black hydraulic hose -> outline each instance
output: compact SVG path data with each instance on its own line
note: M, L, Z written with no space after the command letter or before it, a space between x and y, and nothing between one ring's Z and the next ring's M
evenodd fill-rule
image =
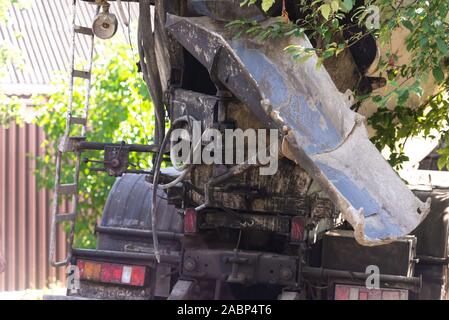
M172 132L180 122L185 122L189 123L189 117L184 116L175 120L168 131L163 140L160 148L161 152L158 153L153 172L153 194L151 206L150 213L152 228L153 247L155 256L158 263L160 262L160 257L158 237L157 230L157 218L156 211L157 193L159 184L159 180L160 172L163 156L162 150L164 150L168 141L169 141Z
M160 151L157 155L157 158L154 166L153 175L153 194L150 213L152 229L153 233L152 233L154 253L158 264L160 261L160 256L158 239L157 230L157 223L156 206L158 186L159 181L160 169L163 157L163 153L162 150L164 150L168 140L173 130L173 126L171 126L163 140Z

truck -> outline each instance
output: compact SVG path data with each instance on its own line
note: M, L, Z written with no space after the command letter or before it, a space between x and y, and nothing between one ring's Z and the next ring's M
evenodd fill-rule
M405 184L369 140L363 116L351 110L351 91L362 82L365 90L373 90L383 79L367 76L379 56L376 40L369 37L343 54L340 61L330 61L318 69L316 54L300 63L282 49L292 44L307 48L313 48L314 38L287 36L264 41L245 35L236 36L229 23L238 19L248 19L268 25L288 10L291 21L295 20L294 1L276 1L270 10L264 11L258 1L249 6L241 6L239 0L139 0L138 37L139 65L155 108L156 126L153 145L91 142L87 131L88 96L84 115L73 115L70 98L66 131L59 144L57 155L50 264L67 268L69 281L66 299L233 299L330 300L447 299L448 230L446 186L413 190ZM100 223L95 227L97 249L72 248L79 199L77 181L83 154L87 150L104 151L103 171L117 178L105 205ZM98 8L92 28L75 25L77 1L73 0L74 35L81 34L91 39L112 37L117 29L117 17L110 10L110 2L101 0L89 1ZM59 223L69 223L67 258L61 261L55 259L56 230ZM131 151L153 154L153 168L147 171L132 170L128 160ZM76 156L74 183L62 185L61 176L66 152ZM89 86L92 76L90 70L76 70L72 60L69 98L74 94L74 78L84 79ZM64 196L73 197L73 213L59 213L58 200ZM73 126L81 127L81 135L72 135ZM161 166L169 158L170 167Z

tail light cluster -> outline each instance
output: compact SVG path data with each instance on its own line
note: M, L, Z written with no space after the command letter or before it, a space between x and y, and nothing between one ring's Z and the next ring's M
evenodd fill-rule
M306 235L305 230L305 220L304 218L299 216L294 216L296 217L292 217L291 222L290 238L291 242L296 243L300 242L305 240Z
M383 288L377 289L369 289L365 287L359 286L345 285L337 284L335 287L335 300L408 300L408 291L401 289L387 289Z
M184 214L184 232L187 234L192 234L198 232L197 227L198 229L197 222L197 213L194 208L186 208Z
M145 285L146 270L146 266L125 265L119 264L98 262L83 260L78 260L77 264L80 274L80 279L108 283L120 284L141 287Z

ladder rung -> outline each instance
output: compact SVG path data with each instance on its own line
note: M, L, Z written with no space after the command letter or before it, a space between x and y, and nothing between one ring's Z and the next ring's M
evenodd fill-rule
M70 117L70 123L72 124L76 124L85 126L87 122L87 119L82 117L72 117L74 116Z
M93 36L93 32L91 28L75 25L74 29L76 33L77 33Z
M73 70L72 75L74 77L82 78L84 79L88 79L86 80L90 79L91 75L92 74L88 71Z
M76 150L77 143L86 140L86 137L62 137L59 144L59 150L62 152L75 152Z
M73 195L77 193L77 184L62 184L58 186L57 190L58 194L63 195Z
M74 221L76 217L76 213L66 213L62 214L59 214L55 215L55 219L56 223L64 222L69 221Z

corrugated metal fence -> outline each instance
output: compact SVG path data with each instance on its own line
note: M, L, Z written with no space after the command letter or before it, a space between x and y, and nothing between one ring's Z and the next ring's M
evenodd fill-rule
M43 130L33 124L25 124L21 127L13 123L7 129L0 127L0 251L7 261L6 273L0 274L0 291L12 291L28 289L40 289L46 287L58 280L64 281L64 270L50 267L48 262L51 215L51 192L44 190L39 190L37 186L37 179L33 173L36 165L35 156L42 153L41 144L44 138ZM59 232L58 255L62 258L65 252L63 232Z

